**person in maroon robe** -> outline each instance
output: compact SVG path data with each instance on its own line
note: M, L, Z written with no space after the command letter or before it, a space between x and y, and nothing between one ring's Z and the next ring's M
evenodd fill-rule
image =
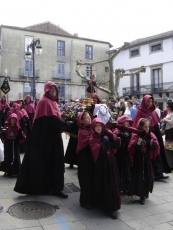
M24 105L24 101L22 100L16 100L18 101L14 102L12 108L13 108L12 111L18 115L19 114L21 115L18 117L21 117L19 121L20 123L20 125L26 136L26 139L24 143L20 145L20 153L25 153L27 148L29 139L31 132L31 126L30 122L29 117L26 111L23 107Z
M35 111L35 109L33 103L31 99L31 96L29 95L27 95L24 100L24 103L23 107L26 111L29 117L30 123L32 127Z
M91 124L91 130L92 132L89 141L89 145L90 145L94 162L94 198L95 204L102 207L111 218L117 219L117 210L119 210L121 206L120 187L119 174L114 155L119 147L121 142L119 138L109 130L105 130L105 125L100 118L94 118Z
M61 118L61 115L58 106L58 88L54 82L49 81L45 84L44 91L45 93L39 101L35 115L32 130L31 137L29 143L28 149L24 157L22 164L21 170L17 179L16 184L14 190L19 193L30 194L52 194L63 198L67 198L69 196L63 192L64 186L64 153L62 135L61 136L62 131L71 132L72 127L73 125Z
M80 197L79 201L81 206L89 210L93 208L93 177L94 163L92 157L91 150L89 144L89 139L91 132L90 126L91 122L92 116L89 112L85 111L79 113L77 119L77 124L79 128L78 133L78 140L76 152L78 157L78 177L80 188Z
M6 122L5 123L3 130L1 133L1 137L2 141L4 144L4 162L1 163L1 167L0 170L5 172L4 176L13 177L11 176L16 176L18 175L21 164L21 162L19 152L19 145L24 141L26 137L20 127L17 115L14 113L12 113L8 118Z
M131 136L132 132L129 130L128 129L131 125L132 127L133 119L126 115L123 115L119 117L118 116L117 121L119 123L115 124L115 128L113 131L113 133L120 137L121 141L121 147L118 149L116 154L115 155L116 160L119 171L120 177L121 192L125 194L128 194L129 190L129 186L131 178L130 164L130 160L129 155L127 149Z
M137 127L138 121L141 118L148 118L150 121L150 128L157 138L160 146L160 153L152 162L154 173L155 180L165 179L169 177L163 174L163 172L167 173L171 173L171 169L169 168L165 154L164 146L163 141L158 124L160 120L155 110L155 106L153 97L150 95L145 95L142 100L140 105L136 112L133 122L133 127Z
M4 97L3 95L0 101L0 128L3 127L7 118L7 113L10 109L10 107L6 99L6 98L5 94Z
M154 178L152 166L152 160L159 155L160 149L160 147L157 139L155 135L151 132L150 131L149 125L150 121L148 119L144 118L140 118L138 122L137 127L139 130L144 131L139 134L135 133L132 134L128 147L128 151L130 156L132 168L132 177L130 187L129 195L135 195L140 197L139 203L143 205L145 204L145 198L148 198L149 194L149 192L152 193L154 182Z
M89 97L94 93L96 92L95 87L97 84L97 82L95 80L96 76L94 75L93 74L87 82L88 86L86 90L87 94L88 98Z

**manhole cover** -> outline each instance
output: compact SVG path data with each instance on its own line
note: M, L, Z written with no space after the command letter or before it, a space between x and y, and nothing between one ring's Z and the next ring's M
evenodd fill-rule
M81 189L74 184L72 183L66 183L64 186L64 190L62 190L66 193L79 192L80 190Z
M21 219L31 220L34 219L40 219L48 217L54 214L59 207L58 206L54 206L44 202L34 201L27 201L23 202L17 203L9 207L8 212L11 216Z

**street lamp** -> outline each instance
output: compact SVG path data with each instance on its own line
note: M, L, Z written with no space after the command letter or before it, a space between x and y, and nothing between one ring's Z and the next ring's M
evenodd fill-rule
M25 53L25 58L28 62L29 61L32 59L33 63L33 98L34 102L36 98L36 93L35 78L35 52L38 56L39 55L42 53L42 47L40 43L40 39L39 38L35 40L33 38L33 40L27 47L27 51ZM31 48L31 53L30 51Z

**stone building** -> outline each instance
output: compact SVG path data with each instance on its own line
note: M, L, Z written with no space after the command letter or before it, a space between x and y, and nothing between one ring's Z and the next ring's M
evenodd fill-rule
M34 63L35 69L35 78L36 98L40 98L43 93L45 83L49 80L53 81L59 86L59 97L63 100L67 100L86 97L85 93L87 85L85 81L77 75L75 70L76 66L76 60L81 60L84 62L95 62L109 58L107 52L111 47L111 43L107 42L78 37L78 34L71 34L60 27L49 22L45 22L40 24L35 25L24 28L1 25L0 28L0 85L1 85L6 76L8 78L11 90L7 95L8 100L23 99L25 95L33 95L33 60L26 60L25 55L28 45L30 45L32 41L39 38L43 51L41 55L34 55L35 59ZM108 83L103 83L108 82L109 76L109 69L108 63L104 62L105 63L99 63L93 66L92 71L90 65L84 65L81 67L81 71L86 77L90 77L94 73L98 82L102 82L102 87L108 88ZM97 89L97 92L101 98L109 97L103 92Z

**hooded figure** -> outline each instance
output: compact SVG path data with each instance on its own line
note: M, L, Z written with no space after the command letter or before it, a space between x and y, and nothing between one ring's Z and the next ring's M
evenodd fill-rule
M10 107L6 99L6 98L5 94L0 100L0 128L3 127L7 118L7 113L10 109Z
M168 176L164 176L163 173L163 172L168 173L172 172L171 171L168 165L167 160L165 154L164 146L163 141L158 124L158 123L160 120L155 110L156 107L155 106L153 97L150 95L145 95L143 98L141 103L139 107L136 112L133 122L133 127L137 127L138 121L141 118L148 118L150 121L150 128L157 138L160 146L160 153L152 162L154 173L155 178L156 180L160 179L164 179L168 178Z
M129 155L127 150L128 146L131 136L133 129L131 127L133 122L132 118L127 115L123 115L117 118L117 120L118 124L114 126L116 127L116 126L118 127L114 129L113 133L114 133L119 137L121 138L121 146L117 151L116 155L115 156L117 164L119 170L121 187L121 192L125 193L123 194L128 194L129 190L129 186L131 178L130 164L130 160Z
M17 192L27 194L53 194L59 196L67 199L68 195L63 193L62 191L64 187L64 154L63 143L61 134L62 130L71 132L69 123L61 119L61 115L57 104L58 98L58 89L54 82L48 81L45 85L44 90L44 94L38 103L35 115L29 144L28 149L24 157L22 164L21 170L16 183L14 190Z
M32 126L33 122L35 112L35 109L31 99L31 96L29 95L27 95L24 100L24 106L23 106L27 113L29 117L30 123Z
M93 188L94 162L92 156L91 149L89 145L89 140L91 133L91 127L90 127L92 116L89 112L85 111L86 112L80 112L78 115L77 120L77 124L79 128L78 133L78 139L77 148L76 152L78 157L78 178L81 191L80 192L80 205L86 209L92 209L93 207Z
M1 163L1 168L0 170L5 172L4 176L10 176L10 177L18 175L21 164L21 162L19 152L19 144L23 142L25 140L25 136L20 127L17 115L14 113L12 113L8 118L6 122L3 130L1 133L1 137L2 141L4 144L4 162Z
M95 165L94 168L94 196L96 205L103 206L104 209L111 218L116 219L117 215L116 211L120 209L121 203L120 193L119 174L114 155L120 146L120 139L109 130L106 130L103 121L99 118L94 118L91 124L91 129L92 133L89 142L91 149Z
M154 180L153 170L151 161L156 158L159 154L160 150L160 147L157 139L155 135L150 131L149 124L149 120L145 118L140 118L137 124L137 128L144 131L143 133L139 134L133 133L131 137L130 142L128 146L128 151L130 156L132 168L132 177L129 195L135 195L140 197L140 204L145 204L145 198L148 198L149 192L152 192L153 188Z

